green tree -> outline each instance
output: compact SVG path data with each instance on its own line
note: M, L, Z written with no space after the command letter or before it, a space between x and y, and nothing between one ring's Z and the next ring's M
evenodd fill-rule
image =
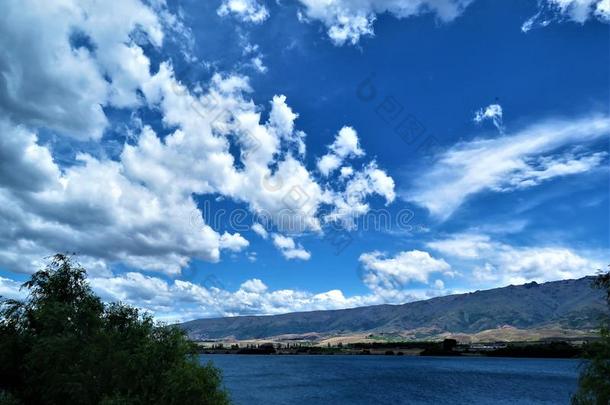
M120 303L104 304L92 291L86 280L86 272L66 255L60 254L53 256L46 268L37 272L23 286L30 291L25 301L0 300L0 404L174 404L229 404L228 395L222 388L221 373L210 364L203 366L197 362L193 345L179 328L154 324L152 317L134 308Z
M605 320L600 333L601 337L599 341L589 344L585 350L585 355L587 362L583 365L583 369L579 378L579 387L577 392L572 399L572 403L580 405L590 404L599 405L606 405L610 404L610 332L608 320ZM605 290L607 302L610 308L610 271L599 275L595 281L595 286Z

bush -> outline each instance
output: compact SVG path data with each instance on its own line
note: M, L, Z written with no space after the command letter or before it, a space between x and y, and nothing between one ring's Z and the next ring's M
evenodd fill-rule
M585 349L585 357L587 362L583 364L583 369L579 378L579 385L578 392L572 397L572 403L582 405L588 404L605 405L610 404L610 331L606 324L601 330L601 339L597 342L589 344ZM610 305L610 272L598 275L595 284L596 286L606 290L606 296L608 304Z
M4 300L0 302L0 404L36 403L41 404L130 404L229 404L227 393L222 389L220 372L210 365L204 366L199 365L192 346L182 331L174 327L156 325L151 316L141 313L138 309L119 303L105 305L92 291L87 283L85 270L73 263L70 257L60 254L54 256L46 268L36 273L23 286L30 291L26 301Z
M585 355L587 362L583 364L583 369L579 378L579 389L572 401L575 404L595 404L606 405L610 403L610 332L605 327L602 331L602 339L598 342L591 343L585 350Z

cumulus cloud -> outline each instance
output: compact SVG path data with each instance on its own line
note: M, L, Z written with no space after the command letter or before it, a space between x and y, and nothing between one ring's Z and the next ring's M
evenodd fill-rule
M122 108L136 106L140 103L137 93L139 86L149 75L149 61L131 35L136 30L142 33L153 46L160 47L163 39L162 24L154 11L138 0L105 3L70 0L59 2L45 2L9 0L3 3L3 11L0 16L0 91L0 112L14 121L32 126L42 126L82 139L100 139L108 123L102 107L109 106Z
M397 18L407 18L429 13L435 15L441 22L450 22L462 13L473 0L364 0L360 1L344 0L299 0L304 8L301 14L301 21L317 20L326 26L328 36L335 45L357 44L362 36L374 36L373 25L378 15L388 13Z
M2 186L22 191L38 191L43 188L48 178L59 177L59 171L48 149L39 145L37 136L22 126L14 126L7 120L0 117L0 181Z
M374 161L365 166L363 169L352 173L343 191L329 192L328 195L332 202L332 209L324 218L326 222L332 222L341 224L345 229L353 229L355 226L355 220L359 217L366 214L371 209L366 199L371 195L376 194L385 198L387 205L393 202L395 198L395 185L394 180L383 171L378 168L376 162Z
M257 24L264 22L269 17L269 13L266 7L257 0L224 0L217 11L218 15L223 17L225 16L232 15L242 21Z
M172 322L182 321L205 317L248 315L269 315L300 311L339 309L386 303L401 303L434 297L448 292L437 279L429 289L410 289L403 285L395 289L387 288L379 289L376 284L372 284L374 288L367 294L347 297L341 290L335 289L316 293L291 289L272 290L262 280L254 278L243 282L238 289L231 291L216 283L212 282L215 277L209 276L210 281L200 284L179 280L169 281L135 272L130 272L110 277L97 277L90 280L94 291L107 301L121 301L151 311L157 319ZM426 258L421 258L415 262L427 264ZM0 292L2 283L0 278Z
M240 234L219 234L201 219L195 222L202 226L193 226L193 217L201 216L192 194L218 194L246 204L253 213L263 215L278 231L297 233L322 230L316 214L322 204L333 204L334 184L320 185L303 163L305 134L295 129L294 121L299 117L287 104L284 96L274 96L268 121L262 122L259 109L246 95L251 91L246 77L214 75L206 92L193 93L175 78L171 64L162 63L157 73L141 84L142 94L147 105L160 111L167 126L176 129L162 139L151 127L144 126L133 144L126 144L118 160L110 160L79 153L76 165L65 168L56 165L48 148L40 145L35 133L3 119L0 128L11 136L2 138L2 155L7 157L0 166L1 200L6 202L1 212L8 252L0 255L3 266L30 272L40 256L69 248L92 260L100 258L112 263L121 262L135 268L177 274L194 258L217 262L223 249L234 251L242 250L249 244ZM366 172L370 185L368 194L379 193L393 200L393 181L380 169L370 167ZM281 251L288 258L308 259L310 253L296 245ZM352 144L337 143L337 153L343 156ZM230 150L232 143L240 150L240 167ZM20 255L31 258L28 271L16 258ZM15 167L20 168L20 178L15 178Z
M233 234L227 233L229 232L224 232L220 238L219 243L220 248L229 250L234 252L238 252L245 248L249 246L249 242L238 233Z
M596 115L572 120L552 120L533 125L513 134L491 139L481 139L460 143L439 155L433 166L420 176L406 198L429 210L432 215L442 220L447 219L468 197L483 191L509 191L518 188L529 187L559 176L586 172L601 163L606 153L572 154L553 154L556 149L585 144L610 134L610 119L606 116Z
M516 247L493 240L486 234L457 234L448 238L429 242L428 247L442 254L455 258L466 260L473 268L472 275L475 281L488 283L492 285L521 284L532 281L541 282L577 278L593 274L602 266L599 261L584 256L568 248L559 246L527 247Z
M428 284L430 275L437 273L442 273L448 275L452 274L450 265L442 259L437 259L431 256L428 252L416 250L400 252L394 256L388 257L386 254L376 251L360 255L359 260L363 268L363 272L362 276L364 284L378 296L389 298L395 298L405 293L405 287L412 282L416 282Z
M596 19L602 22L610 23L610 0L538 0L538 12L524 23L521 28L522 32L527 32L534 28L547 26L554 22L571 21L582 24L591 19Z
M310 252L306 251L300 244L295 243L293 238L277 234L273 234L272 237L274 245L278 248L285 258L289 260L295 259L302 260L309 260L311 256Z
M365 154L360 145L357 133L353 128L345 126L337 134L334 141L329 147L329 152L318 160L318 169L322 174L323 176L327 176L341 165L346 158L361 157Z
M19 127L12 128L5 121L1 126L19 148L20 164L25 165L18 188L10 175L0 176L0 197L3 207L0 211L0 221L6 230L0 238L4 251L0 256L0 265L13 270L32 272L42 256L69 248L83 255L85 259L102 258L110 262L120 262L138 268L176 274L194 257L210 261L218 261L221 249L236 251L247 247L247 241L238 234L219 234L208 226L195 227L188 221L193 212L199 212L191 196L174 192L166 188L164 193L143 185L137 180L125 174L124 167L120 162L99 159L83 154L78 156L78 164L62 170L54 164L47 149L36 144L36 137ZM29 161L28 154L38 158ZM32 175L32 181L23 175Z
M302 291L286 289L280 290L270 290L260 279L250 279L241 284L237 290L230 291L214 286L207 286L179 280L168 282L158 278L132 272L109 278L95 278L91 280L93 289L107 301L121 301L153 312L157 319L175 322L201 317L231 316L249 314L276 314L297 311L304 311L353 307L372 302L379 302L375 298L367 296L355 296L347 299L340 290L333 290L317 294Z

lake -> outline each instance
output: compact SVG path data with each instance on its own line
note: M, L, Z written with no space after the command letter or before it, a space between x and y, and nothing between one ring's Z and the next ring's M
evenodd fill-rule
M202 363L211 361L223 371L225 385L229 391L234 402L239 405L264 404L436 404L568 404L571 395L576 389L580 360L562 359L528 359L471 357L467 358L441 357L375 356L339 355L331 356L201 355Z

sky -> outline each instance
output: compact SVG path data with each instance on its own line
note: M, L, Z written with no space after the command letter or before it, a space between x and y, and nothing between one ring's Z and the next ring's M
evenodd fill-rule
M5 0L0 21L0 296L19 299L27 293L19 286L55 252L69 252L88 272L90 285L104 300L125 302L151 312L159 321L172 322L208 317L269 314L405 302L508 285L584 277L610 265L610 0L357 0L126 0L122 2Z

